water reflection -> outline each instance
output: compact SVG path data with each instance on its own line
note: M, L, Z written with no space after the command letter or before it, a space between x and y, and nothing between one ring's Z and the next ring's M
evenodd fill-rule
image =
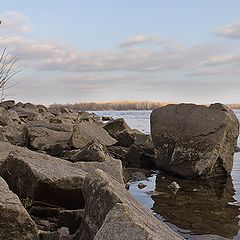
M189 235L196 234L198 235L205 234L217 235L233 239L238 233L239 228L238 223L239 208L237 207L228 205L228 202L234 202L234 191L231 177L203 180L197 180L191 181L158 175L156 179L156 188L155 190L160 194L152 196L153 202L153 209L155 213L159 213L164 220L175 225L179 228L189 230ZM172 181L177 181L181 188L175 195L167 187Z

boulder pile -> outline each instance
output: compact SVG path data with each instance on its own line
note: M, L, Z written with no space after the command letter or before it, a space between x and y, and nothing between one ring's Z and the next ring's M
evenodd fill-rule
M94 114L86 112L78 112L65 108L56 108L28 103L16 103L12 101L0 102L0 239L19 240L86 240L109 239L113 240L126 239L132 240L143 239L183 239L154 217L152 213L135 200L126 190L123 172L123 167L142 167L151 168L154 164L154 150L150 136L145 135L138 131L130 128L123 119L114 120L110 118L102 120Z

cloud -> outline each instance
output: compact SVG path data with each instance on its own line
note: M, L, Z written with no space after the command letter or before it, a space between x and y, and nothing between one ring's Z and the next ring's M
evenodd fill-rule
M134 47L138 45L145 44L151 44L158 45L158 47L165 47L171 49L181 49L185 46L183 46L176 42L171 39L160 37L162 36L156 35L152 35L148 36L144 35L138 35L134 36L131 36L126 39L119 44L120 47L123 48L127 48Z
M0 47L6 47L11 52L19 56L21 68L28 68L42 71L75 72L87 72L91 73L104 72L134 72L142 73L147 72L151 73L174 72L179 72L188 76L203 74L211 76L223 73L218 68L227 69L226 73L234 73L238 72L240 55L232 47L222 43L217 42L188 47L179 44L174 41L158 37L153 38L153 36L143 38L139 38L139 42L147 41L150 43L152 40L157 46L152 48L144 47L130 47L107 49L88 51L79 51L69 44L60 41L42 40L33 39L22 36L11 36L0 42ZM158 47L159 43L162 47Z
M1 26L1 30L4 30L10 32L29 32L31 29L30 21L28 17L29 16L27 16L15 11L9 11L7 12L1 13L0 15L2 23Z
M240 22L235 22L237 23L234 23L230 25L228 25L222 28L217 29L215 32L218 36L221 36L234 39L240 39Z

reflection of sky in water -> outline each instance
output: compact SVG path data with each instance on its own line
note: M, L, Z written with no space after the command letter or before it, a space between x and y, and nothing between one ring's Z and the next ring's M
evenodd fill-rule
M235 207L230 207L227 203L228 201L232 202L235 200L240 202L240 153L236 153L234 156L234 160L233 169L231 174L232 180L230 178L230 185L225 186L224 183L220 192L211 195L214 190L211 186L203 186L203 197L201 194L197 196L196 201L202 201L198 203L204 205L211 210L211 205L215 203L218 207L220 205L219 210L213 206L214 211L210 212L208 217L205 216L204 208L202 214L200 214L198 221L192 217L192 225L197 224L196 222L202 221L204 226L204 221L201 217L209 218L210 224L214 224L208 228L215 232L214 227L219 231L219 235L222 230L224 236L230 239L240 239L240 232L234 234L236 227L238 228L237 223L237 217L239 220L239 210ZM186 197L183 202L188 200L190 205L189 208L194 207L195 202L188 198L190 197L194 197L194 193L188 194L185 192L179 191L176 199L170 203L165 201L170 201L173 199L166 185L163 190L159 185L157 190L165 192L162 196L165 196L169 198L154 197L156 196L151 197L151 192L156 190L156 174L154 174L147 180L136 181L131 183L129 190L135 197L140 202L150 209L154 209L157 218L166 222L170 227L181 234L188 239L226 239L219 236L213 235L208 235L207 226L203 229L200 235L191 235L194 233L185 228L180 228L176 226L172 220L175 217L161 216L165 213L164 203L166 208L173 204L169 211L178 212L178 209L182 207L176 205L181 203L181 197ZM99 111L95 112L100 116L110 116L114 118L124 118L131 128L135 128L145 133L150 133L150 123L149 119L151 111ZM229 225L229 234L227 237L225 232L222 229L224 225ZM143 183L147 185L145 188L141 189L137 188L139 182ZM211 214L219 214L219 218L211 220ZM235 110L236 115L240 120L240 110ZM177 215L174 221L178 222L181 217ZM180 186L185 184L176 178L171 180L173 180L181 182ZM238 144L240 147L240 137L238 140ZM156 214L156 209L160 210ZM171 219L167 223L166 219ZM204 194L206 194L206 199L204 198ZM191 222L191 216L188 216ZM214 187L218 188L219 184ZM208 196L208 190L210 194ZM178 207L175 210L174 207ZM212 198L214 199L207 199Z

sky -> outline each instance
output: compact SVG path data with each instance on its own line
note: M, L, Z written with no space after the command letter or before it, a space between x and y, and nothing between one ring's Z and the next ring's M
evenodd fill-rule
M240 0L204 0L198 1L186 0L182 1L176 0L118 0L50 0L33 1L29 0L1 0L0 13L0 50L6 48L12 56L18 56L18 61L14 68L21 71L13 77L9 83L15 85L7 91L8 99L14 99L18 101L46 104L57 103L74 103L78 102L130 100L145 101L208 103L214 102L233 103L240 103L240 4Z

